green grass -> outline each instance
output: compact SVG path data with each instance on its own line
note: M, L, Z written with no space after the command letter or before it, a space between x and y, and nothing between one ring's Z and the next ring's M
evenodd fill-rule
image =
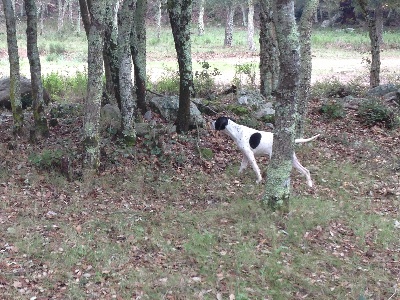
M173 297L194 298L202 292L205 299L214 299L218 293L225 298L232 294L238 299L288 299L308 295L320 299L356 299L365 294L367 298L389 298L393 293L394 277L385 271L384 264L390 257L365 259L365 253L372 247L376 253L395 252L400 233L393 231L392 220L389 216L371 213L370 206L371 199L359 190L371 188L375 179L352 164L335 163L318 172L317 185L329 188L329 193L320 192L315 196L299 195L291 199L291 214L285 216L265 210L256 199L246 195L244 187L236 189L235 194L227 194L224 183L196 175L183 181L173 180L172 174L166 173L160 181L152 182L145 178L152 171L143 169L127 178L104 177L93 185L64 182L64 192L70 190L67 195L68 206L62 201L52 203L50 208L58 214L52 218L46 217L47 210L40 201L32 209L17 216L11 229L3 232L4 240L18 248L18 253L11 255L7 252L0 253L2 260L32 261L34 268L27 278L42 283L43 295L51 295L60 283L67 287L62 296L66 299L84 299L89 291L94 290L98 293L100 285L106 294L128 299L139 294L146 299L160 299L166 295ZM195 204L186 202L186 208L177 203L186 195L186 186L192 186L195 181L200 192L206 185L211 192L196 193ZM220 202L210 205L199 205L211 197L218 197ZM52 275L45 278L37 277L44 267ZM147 201L148 209L138 210L133 208ZM24 199L3 208L7 210L16 204L25 206ZM38 189L39 182L32 182L32 189ZM13 280L13 275L6 273L6 280ZM256 194L262 191L262 187L256 187ZM353 187L346 186L346 182L353 182ZM112 195L119 195L122 203ZM16 292L13 297L20 299Z

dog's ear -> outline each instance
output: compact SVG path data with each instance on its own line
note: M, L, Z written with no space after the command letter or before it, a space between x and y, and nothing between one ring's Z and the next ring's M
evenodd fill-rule
M224 130L228 124L229 120L229 118L225 117L219 117L215 122L214 127L215 125L215 130Z

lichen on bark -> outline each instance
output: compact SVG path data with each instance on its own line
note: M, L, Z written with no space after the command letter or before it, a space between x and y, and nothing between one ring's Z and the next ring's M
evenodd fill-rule
M22 130L24 122L22 107L21 95L20 88L20 69L19 62L18 47L16 33L16 23L13 5L11 0L2 0L3 4L3 8L6 21L7 42L9 59L10 69L10 100L12 109L13 119L13 133L16 135L20 134Z
M277 91L276 102L276 119L273 148L273 153L270 164L267 170L267 180L263 202L273 209L288 211L289 207L290 191L290 176L292 165L296 124L296 112L297 92L299 81L299 43L295 18L294 17L294 0L277 0L277 8L276 6L277 20L276 28L280 55L280 79Z

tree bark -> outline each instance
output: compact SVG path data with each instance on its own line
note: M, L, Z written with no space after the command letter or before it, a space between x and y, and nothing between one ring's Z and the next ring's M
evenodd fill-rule
M118 46L119 68L119 84L121 100L122 131L123 138L126 145L133 145L136 140L136 133L134 127L135 103L133 97L132 72L132 62L130 48L130 39L134 14L136 5L136 0L124 0L118 13Z
M233 34L234 22L235 6L233 3L229 2L226 5L227 16L226 17L225 31L224 46L227 47L231 47L233 42Z
M205 28L204 25L204 15L205 7L204 9L205 4L205 0L198 0L198 8L199 10L197 24L198 31L198 35L200 36L204 35Z
M31 131L31 140L35 142L38 137L49 137L49 131L46 118L44 114L44 109L43 88L41 76L41 67L39 54L37 44L37 11L35 3L35 0L25 0L24 3L27 16L27 26L26 30L27 38L27 53L30 65L32 96L32 107L34 119L34 127Z
M18 136L22 130L24 121L20 89L20 71L19 62L18 47L16 33L16 22L14 10L11 0L2 0L3 4L3 8L6 21L7 37L8 54L9 58L10 70L10 100L12 109L14 126L13 124L13 133Z
M132 25L131 36L130 48L134 66L134 74L136 91L137 101L137 107L143 115L147 110L146 91L146 82L147 78L146 71L146 25L145 27L147 4L147 0L137 0L135 13L134 18Z
M370 80L370 86L373 87L379 86L380 82L380 67L381 63L380 58L380 40L378 32L377 23L377 15L380 15L373 9L368 7L367 0L358 0L359 3L368 25L369 33L371 48Z
M263 200L268 206L274 210L278 209L285 212L289 211L290 185L290 175L292 168L292 162L294 150L297 93L299 82L299 67L300 53L299 40L294 13L294 0L277 0L277 6L276 10L277 18L276 26L277 30L277 37L280 53L280 77L276 100L276 118L273 149L273 153L267 173L266 191Z
M84 125L83 132L84 138L83 142L84 148L84 156L83 163L84 169L88 171L97 170L100 164L100 145L99 126L102 91L103 59L102 60L104 34L106 1L93 1L90 7L90 17L91 15L88 38L88 78L87 97L85 102L84 117Z
M157 40L160 40L161 34L161 28L162 10L162 6L163 0L157 0L157 11L155 16L156 24Z
M186 132L189 130L190 118L190 99L193 88L192 60L191 55L191 49L190 28L192 8L192 0L168 0L168 9L171 26L174 39L175 47L177 54L178 63L179 67L180 81L179 108L176 123L178 133Z
M83 0L79 0L80 11L82 19L87 38L89 35L89 34L91 23L91 18L89 10L89 5L91 2L92 1Z
M319 0L308 0L305 5L300 21L299 27L300 39L300 82L297 112L298 110L298 115L296 131L296 136L299 138L303 137L305 120L308 110L309 97L311 86L312 61L311 50L311 41L312 25L319 2Z
M254 4L253 0L248 0L248 16L247 29L247 33L248 47L249 51L255 51L256 49L254 38Z
M119 86L119 68L118 45L118 34L117 23L116 19L119 6L119 1L113 0L112 5L106 6L106 20L104 45L103 54L105 72L106 84L106 91L109 102L113 105L117 105L121 110L121 100Z
M274 10L271 0L261 0L260 4L260 35L259 39L260 47L260 91L263 96L270 97L277 88L279 77L279 50L276 35L274 17Z

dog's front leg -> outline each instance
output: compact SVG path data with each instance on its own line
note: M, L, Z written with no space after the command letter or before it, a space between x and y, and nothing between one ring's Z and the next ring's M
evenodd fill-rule
M256 173L257 179L256 183L260 183L262 181L262 177L260 171L260 170L255 159L253 152L249 151L246 151L244 154L244 156L246 159L248 163L250 163L251 166L255 173Z
M247 168L248 164L248 160L246 156L247 155L243 155L243 157L239 171L239 175L241 173Z

